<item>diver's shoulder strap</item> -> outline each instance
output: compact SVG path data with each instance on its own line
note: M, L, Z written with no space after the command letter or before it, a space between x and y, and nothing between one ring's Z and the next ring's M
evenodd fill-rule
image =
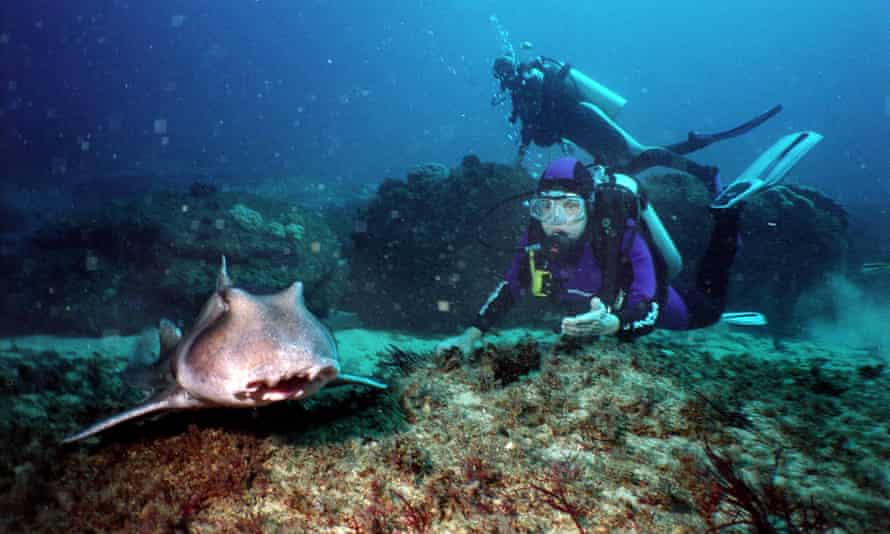
M544 97L553 100L568 98L564 82L568 76L572 66L568 63L563 62L549 57L541 56L537 61L544 75ZM552 119L559 119L562 114L554 111L557 116Z
M537 61L544 71L555 72L555 80L560 81L564 80L568 75L570 71L573 67L570 63L561 61L556 59L544 56L540 56Z

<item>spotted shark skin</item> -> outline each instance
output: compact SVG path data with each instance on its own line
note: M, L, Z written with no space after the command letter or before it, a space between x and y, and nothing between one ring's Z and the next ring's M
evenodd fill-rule
M281 401L307 398L331 383L353 383L383 389L388 386L372 379L340 373L338 350L330 331L305 307L302 282L296 282L281 292L269 295L255 295L234 286L227 272L226 261L223 256L216 289L204 305L193 327L184 335L168 321L162 321L159 333L161 344L160 361L153 367L164 376L165 388L142 404L98 422L64 438L63 443L79 441L126 421L156 412L213 407L254 408Z

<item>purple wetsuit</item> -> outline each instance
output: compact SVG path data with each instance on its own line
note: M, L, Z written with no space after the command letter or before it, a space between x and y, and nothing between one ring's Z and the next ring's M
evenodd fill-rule
M623 265L628 266L620 274L620 287L625 297L610 310L621 320L617 337L629 340L651 332L655 327L676 330L696 328L715 323L723 311L730 267L735 254L737 214L731 213L717 221L708 251L699 269L697 286L688 290L678 290L659 282L656 261L646 240L635 228L634 220L628 220L622 246ZM550 261L545 269L552 274L554 293L550 296L566 308L566 315L576 315L590 310L590 299L600 293L603 283L603 272L597 261L587 234L567 259ZM496 288L479 311L473 325L483 331L488 330L529 291L531 280L528 254L524 249L515 255L503 281ZM527 232L519 243L524 247L529 243Z

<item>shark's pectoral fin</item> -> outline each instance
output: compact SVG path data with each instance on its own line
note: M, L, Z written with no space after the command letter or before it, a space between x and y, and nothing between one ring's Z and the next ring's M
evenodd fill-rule
M126 421L138 418L151 413L181 409L194 408L203 404L180 388L176 387L170 390L163 392L144 403L125 411L97 422L72 435L67 436L62 441L63 445L84 439Z
M371 378L341 373L332 381L327 384L327 387L358 384L380 389L388 389L388 386L384 383L378 381Z

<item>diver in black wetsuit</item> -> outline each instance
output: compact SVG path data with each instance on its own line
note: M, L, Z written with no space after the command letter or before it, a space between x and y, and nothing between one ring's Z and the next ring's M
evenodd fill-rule
M500 82L501 90L509 94L512 100L511 124L521 119L521 138L517 163L521 163L529 145L533 143L543 147L551 146L566 139L588 152L598 164L605 165L615 172L633 174L655 166L665 166L686 172L699 178L714 196L720 189L717 167L698 164L684 156L714 142L743 134L758 126L783 109L778 105L748 122L730 130L714 134L689 133L687 140L662 147L642 145L614 121L626 101L569 65L549 58L540 57L519 64L511 56L501 56L494 61L494 75Z

